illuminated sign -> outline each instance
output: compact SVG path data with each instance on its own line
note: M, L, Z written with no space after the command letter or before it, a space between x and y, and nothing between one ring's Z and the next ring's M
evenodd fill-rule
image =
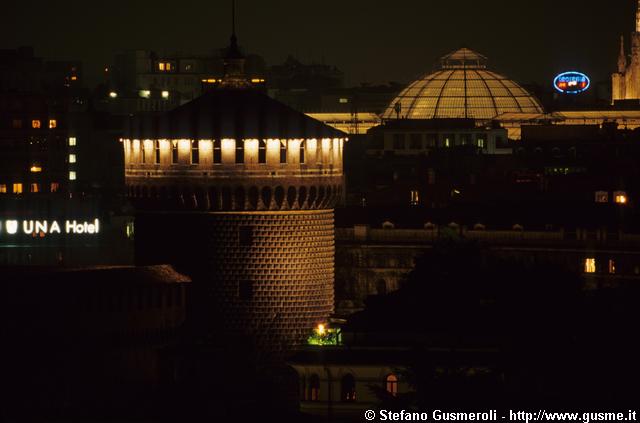
M589 77L582 73L574 71L566 72L560 74L555 77L553 85L556 90L562 93L569 94L577 94L585 91L589 88L591 83Z
M100 222L98 218L91 221L67 220L10 220L0 221L0 236L13 236L24 235L36 237L44 237L48 235L96 235L100 233Z

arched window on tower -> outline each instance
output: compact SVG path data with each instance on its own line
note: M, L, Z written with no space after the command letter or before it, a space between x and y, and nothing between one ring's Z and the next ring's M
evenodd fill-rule
M215 140L217 141L213 141L213 160L214 164L221 164L221 140Z
M239 164L243 164L244 162L244 140L236 140L236 146L235 163Z
M178 149L178 141L174 139L171 143L171 163L173 164L177 164L179 160Z
M266 141L262 140L259 141L258 156L258 163L261 164L266 164L267 160L267 158L266 151L267 153L266 145Z
M352 402L356 401L356 388L355 379L352 374L347 374L342 377L341 384L341 401L346 402Z
M199 147L199 141L195 140L191 140L191 164L199 164L200 160Z
M280 143L280 163L283 164L287 163L287 141L283 140L281 140Z
M393 374L390 374L386 376L385 381L384 380L385 389L389 394L393 396L397 396L398 392L398 380L397 376Z
M320 381L318 375L314 374L310 376L308 386L307 401L320 401Z
M305 147L306 141L302 140L300 143L300 146L299 163L304 165L306 157L305 156Z

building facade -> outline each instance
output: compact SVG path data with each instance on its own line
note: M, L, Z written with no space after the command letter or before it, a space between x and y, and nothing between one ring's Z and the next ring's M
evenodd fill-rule
M612 103L623 100L640 100L640 2L638 2L638 8L636 12L636 26L630 37L631 47L630 54L628 57L624 45L624 36L621 36L620 51L617 63L617 72L612 75Z

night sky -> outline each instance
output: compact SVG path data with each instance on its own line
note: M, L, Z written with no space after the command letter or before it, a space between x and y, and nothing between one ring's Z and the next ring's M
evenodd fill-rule
M620 33L630 34L634 25L635 0L566 1L556 0L518 1L492 0L419 0L386 2L354 0L326 0L319 2L292 0L238 1L238 35L245 52L260 54L271 64L281 63L290 53L305 61L322 61L336 65L346 73L347 83L396 81L407 82L432 68L438 57L460 46L468 46L488 56L492 68L522 83L535 82L545 84L556 72L572 69L588 72L596 81L606 79L615 66ZM34 45L37 55L52 58L83 60L89 81L95 82L100 69L110 62L114 52L123 49L153 49L161 53L178 51L202 53L225 46L230 32L230 0L207 1L181 0L42 1L24 0L7 2L0 17L0 48L14 48L24 45Z

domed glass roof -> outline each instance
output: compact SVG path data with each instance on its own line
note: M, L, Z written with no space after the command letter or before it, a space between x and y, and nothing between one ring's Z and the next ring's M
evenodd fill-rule
M487 69L487 58L471 50L463 48L441 58L440 70L424 76L411 84L394 99L383 115L384 119L405 118L412 119L459 118L492 119L501 114L510 112L525 113L543 113L543 108L534 97L514 81Z

